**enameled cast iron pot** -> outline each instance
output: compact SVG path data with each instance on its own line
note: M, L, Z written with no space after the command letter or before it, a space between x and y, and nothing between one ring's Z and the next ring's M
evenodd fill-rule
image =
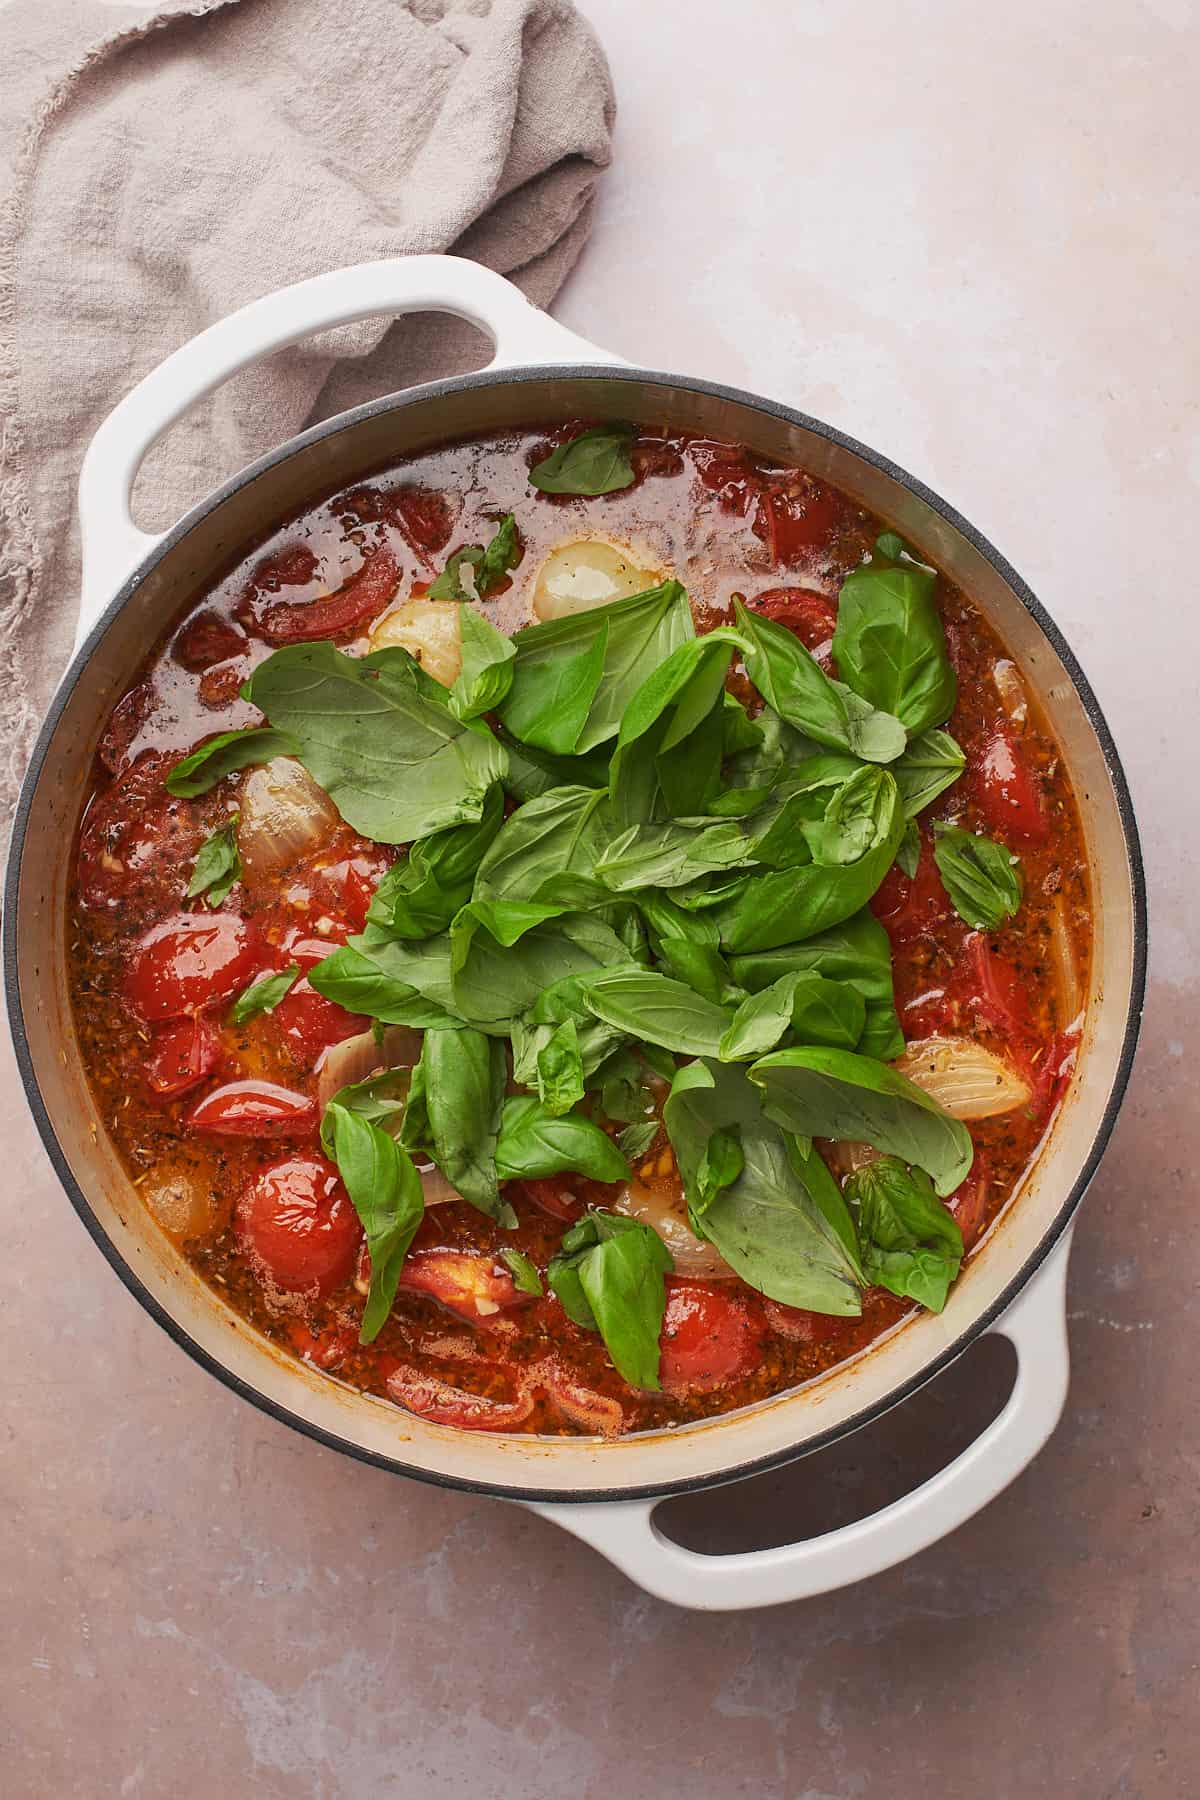
M321 1441L396 1472L526 1503L595 1546L642 1586L684 1607L753 1607L818 1593L876 1573L939 1539L996 1495L1032 1458L1057 1423L1069 1379L1063 1292L1071 1221L1112 1128L1133 1054L1144 986L1145 916L1140 856L1126 783L1105 721L1076 660L1044 610L1001 556L937 496L871 450L788 408L712 383L634 369L551 321L502 278L461 259L415 256L338 271L263 298L199 335L146 377L100 428L86 457L79 487L85 566L79 645L45 722L20 799L6 882L5 981L18 1057L29 1100L51 1159L86 1227L127 1287L192 1357L250 1401ZM824 476L895 527L964 589L998 630L1038 698L1065 756L1081 807L1094 884L1096 944L1079 1076L1024 1191L965 1270L942 1316L922 1315L864 1357L808 1388L696 1426L605 1442L475 1434L432 1425L323 1376L277 1351L203 1285L149 1216L96 1122L69 1011L64 950L69 851L95 745L114 703L179 610L287 516L405 456L449 439L577 417L630 417L732 441ZM434 310L463 316L494 338L497 356L485 371L386 397L301 434L234 478L160 538L144 535L130 519L131 484L147 448L194 402L248 362L317 330L361 317ZM1002 1332L1016 1347L1019 1374L1006 1408L963 1455L917 1491L866 1520L808 1542L727 1558L700 1556L669 1541L652 1524L655 1499L762 1470L830 1443L903 1400L986 1331Z

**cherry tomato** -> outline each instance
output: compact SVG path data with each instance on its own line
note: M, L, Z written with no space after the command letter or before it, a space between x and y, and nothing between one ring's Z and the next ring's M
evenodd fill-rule
M492 1385L501 1389L498 1394L475 1394L454 1385L448 1380L398 1362L386 1377L387 1394L396 1404L434 1423L470 1430L509 1431L518 1429L533 1412L534 1398L527 1385L514 1370L491 1375Z
M245 1079L228 1083L211 1091L193 1107L185 1122L190 1129L208 1134L273 1138L306 1136L315 1130L320 1119L315 1099L269 1082L253 1079Z
M984 1226L990 1189L990 1171L984 1158L977 1150L971 1170L964 1182L946 1199L946 1205L958 1224L962 1233L965 1252L969 1251L977 1240Z
M318 1330L313 1330L304 1322L297 1320L288 1324L288 1336L297 1354L304 1360L325 1371L333 1371L340 1367L353 1352L358 1342L358 1328L335 1321Z
M155 1036L144 1065L145 1078L152 1091L166 1098L173 1099L189 1091L215 1072L223 1056L219 1035L213 1024L200 1013L165 1025Z
M728 445L695 442L689 446L689 453L702 485L715 494L722 510L744 518L763 490L764 476L752 463L747 452L732 450Z
M142 728L155 700L154 690L150 682L143 682L125 695L115 708L97 748L99 759L113 774L118 774L126 767L129 749Z
M795 635L812 651L827 646L837 625L837 608L835 602L816 590L798 586L785 586L769 589L756 595L748 602L749 610L783 625Z
M344 635L370 622L387 606L399 585L400 569L390 548L382 547L374 551L355 575L333 594L306 602L278 602L265 609L256 619L256 630L267 642L276 645Z
M147 906L179 896L181 870L193 861L205 834L192 802L169 796L162 782L177 757L149 749L141 753L108 788L92 797L81 826L77 867L78 898L86 909L114 909L132 902Z
M760 1355L765 1326L759 1306L746 1292L730 1291L730 1286L675 1276L666 1277L667 1298L660 1340L660 1377L664 1391L671 1395L707 1392L747 1375Z
M220 663L242 655L248 647L248 640L238 627L212 610L205 609L195 615L175 640L171 652L173 659L183 667L194 673L201 673Z
M449 543L457 512L445 494L416 486L396 488L388 497L388 510L412 550L426 562Z
M811 476L789 477L787 485L772 486L760 497L751 528L764 543L772 560L777 566L790 567L812 560L813 555L827 546L844 517L843 503L835 491Z
M995 723L987 739L981 760L973 772L971 786L990 829L1005 842L1044 843L1049 835L1049 823L1040 786L1018 746L1013 731L1005 720Z
M1009 1040L1011 1048L1018 1052L1030 1036L1032 1029L1028 997L1023 979L1014 965L1006 959L984 932L972 932L966 937L964 962L958 973L955 985L959 994L968 1006L979 1013L995 1032Z
M413 1249L402 1266L399 1284L401 1288L428 1296L459 1316L477 1325L491 1325L503 1311L527 1304L532 1297L517 1289L510 1274L491 1255L442 1249Z
M262 946L255 926L233 914L219 912L206 915L175 914L150 930L139 941L125 981L125 994L139 1017L148 1022L169 1020L232 997L249 983L261 963Z
M304 1068L311 1069L322 1052L328 1047L369 1028L370 1021L366 1016L353 1014L317 993L302 976L269 1015L271 1028L284 1042L294 1059ZM328 954L331 946L323 945L323 954Z
M547 1400L563 1418L581 1430L603 1436L616 1436L624 1426L624 1408L616 1396L600 1393L586 1385L553 1355L536 1367Z
M954 915L936 866L930 841L923 830L916 872L910 879L895 863L870 901L871 910L887 931L894 950L923 937L931 936Z
M576 1184L572 1178L565 1176L523 1180L520 1184L520 1190L531 1204L551 1218L566 1222L574 1222L580 1218L584 1209L583 1203L574 1190Z
M266 1169L239 1197L234 1224L240 1243L257 1272L285 1292L314 1293L323 1299L347 1282L352 1275L362 1233L358 1217L334 1166L317 1156L284 1160Z

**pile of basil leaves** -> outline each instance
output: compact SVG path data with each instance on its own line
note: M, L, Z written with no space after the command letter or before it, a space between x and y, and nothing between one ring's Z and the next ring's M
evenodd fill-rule
M905 1045L894 1007L889 940L866 906L895 861L912 873L920 846L914 819L961 775L964 755L944 728L957 692L934 596L934 577L889 533L842 585L833 648L842 680L832 679L787 629L736 604L734 624L698 637L685 589L676 582L506 637L464 598L461 675L446 691L401 647L352 658L325 641L291 645L266 657L242 691L270 723L212 739L175 767L168 785L187 795L280 753L298 758L356 831L381 843L411 846L377 886L365 929L308 973L313 988L351 1011L425 1032L420 1062L341 1090L325 1110L321 1134L363 1223L372 1267L361 1340L371 1342L387 1318L424 1202L416 1162L432 1160L465 1199L504 1229L517 1223L503 1184L564 1173L620 1183L659 1131L649 1079L671 1083L661 1114L682 1177L691 1225L753 1289L796 1308L855 1316L871 1283L940 1310L964 1254L960 1231L943 1203L970 1171L970 1133L888 1064ZM546 1278L572 1320L602 1334L615 1366L634 1387L657 1390L668 1250L647 1225L598 1209L567 1232ZM992 930L1020 904L1020 870L1008 850L954 826L938 827L935 856L950 897L970 924ZM606 492L631 480L628 426L584 432L532 472L550 492ZM520 552L510 515L490 545L456 553L449 579L494 564L501 578ZM863 1140L885 1154L838 1186L811 1141ZM753 718L725 688L736 659L764 702ZM541 1292L539 1271L515 1250L504 1257L521 1287ZM228 856L210 854L223 881Z

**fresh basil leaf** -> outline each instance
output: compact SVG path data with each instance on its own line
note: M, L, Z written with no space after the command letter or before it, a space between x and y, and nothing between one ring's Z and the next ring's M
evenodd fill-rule
M443 935L411 946L376 935L369 931L351 940L307 972L308 983L321 995L352 1012L362 1013L382 1023L404 1025L420 1029L439 1029L462 1022L453 1014L448 936Z
M503 1043L474 1029L460 1028L428 1032L422 1045L420 1091L425 1117L425 1145L436 1164L462 1197L484 1214L509 1228L516 1225L516 1214L498 1192L497 1150L507 1073Z
M943 822L934 822L934 860L944 886L959 916L975 930L995 931L1018 911L1022 900L1023 883L1019 856L989 838Z
M694 1185L695 1191L689 1203L693 1218L702 1222L706 1213L722 1191L735 1183L744 1171L745 1161L739 1130L718 1129L712 1132L705 1143L696 1171Z
M428 598L467 601L473 596L466 591L462 576L464 566L472 569L475 598L485 599L502 583L509 572L521 559L522 552L513 514L509 513L502 519L488 546L469 545L452 554L443 572L428 589Z
M571 873L590 877L609 837L607 795L585 786L556 787L521 806L508 818L479 867L474 889L476 899L538 900L545 885Z
M712 821L700 818L653 824L633 824L608 841L595 863L595 876L613 891L635 894L643 888L671 888L687 885L703 874L747 866L756 860L753 843L739 819Z
M521 804L542 797L557 786L585 786L595 789L607 789L609 764L608 746L603 746L585 756L558 756L522 743L501 726L496 734L507 752L509 767L503 779L506 791Z
M665 1309L665 1275L674 1265L663 1241L647 1226L618 1214L592 1212L564 1235L561 1253L549 1263L547 1281L575 1322L599 1331L617 1370L632 1387L659 1391L659 1341Z
M630 962L627 948L607 923L590 914L568 913L526 930L505 947L482 922L473 922L490 903L475 902L456 921L452 998L453 1009L466 1019L490 1029L507 1030L507 1023L532 1009L544 990L568 977L595 974L603 968L623 968ZM510 918L510 928L520 921ZM514 916L518 903L512 903Z
M847 750L866 761L888 763L901 755L906 743L904 725L888 710L876 708L852 689L826 675L807 648L785 627L749 610L740 601L735 603L736 629L748 638L751 646L744 659L748 677L770 707L796 729L830 748Z
M843 678L865 700L899 718L911 737L943 724L953 710L958 685L948 657L942 624L934 596L935 574L922 566L907 563L902 566L868 565L854 570L842 584L832 650Z
M733 789L765 789L768 793L783 773L796 768L819 751L820 747L813 739L792 726L770 705L765 705L753 722L759 733L758 743L732 756L726 778Z
M621 720L610 772L610 797L615 821L622 827L643 823L667 814L700 814L718 785L724 749L724 682L735 649L745 650L744 643L723 627L680 644L646 677L631 698Z
M752 994L760 991L794 970L812 970L830 980L849 982L869 1001L892 1003L893 983L890 942L885 930L869 910L864 909L840 923L801 941L729 959L733 978Z
M720 1044L720 1060L730 1062L755 1059L773 1049L784 1035L792 1031L799 1042L853 1050L858 1046L866 1020L866 1001L850 983L829 980L810 970L792 972L741 1003Z
M682 643L696 636L686 590L676 581L667 581L654 589L569 616L527 627L513 635L516 657L512 687L499 710L505 727L525 743L558 754L584 754L617 736L624 713L646 675Z
M814 863L823 868L837 868L858 863L889 829L896 790L892 774L877 767L862 766L832 793L821 819L805 823L801 829Z
M243 695L296 740L300 759L352 828L380 843L406 843L448 826L480 820L491 786L505 774L506 752L480 722L467 726L417 691L416 665L404 650L392 647L359 659L346 656L326 641L288 646L265 658L242 689Z
M473 570L482 562L484 554L483 547L479 545L469 545L460 548L450 555L442 572L427 588L426 597L432 600L444 600L467 602L475 595L474 581L469 589L464 580L463 572L467 567Z
M208 791L222 779L248 766L262 764L280 756L298 756L300 746L288 733L264 727L248 727L218 734L173 765L165 780L166 790L178 797L194 797Z
M633 898L651 933L656 946L668 939L680 939L714 949L719 947L719 933L714 923L703 913L697 913L683 908L669 895L650 889L636 892Z
M757 750L764 742L764 731L760 722L750 717L742 703L731 693L725 692L722 703L723 735L723 753L726 758L733 757Z
M737 1005L743 997L743 992L732 979L728 966L718 951L708 945L679 937L669 937L661 940L659 954L669 974L689 986L706 999L720 1006Z
M723 1257L749 1285L782 1303L829 1314L854 1317L861 1312L860 1290L864 1283L852 1223L835 1181L814 1151L804 1156L763 1113L760 1096L741 1068L696 1061L678 1071L664 1109L664 1120L681 1174L694 1228L713 1243ZM732 1157L723 1149L707 1165L707 1184L702 1179L708 1141L716 1132L736 1134L743 1165L736 1178L712 1194L713 1175L731 1171Z
M370 1283L360 1329L360 1343L370 1343L378 1336L391 1310L405 1257L424 1214L424 1197L420 1178L408 1154L390 1134L360 1113L334 1103L326 1109L332 1155L364 1230L370 1262Z
M536 1060L536 1083L539 1098L549 1113L558 1117L568 1112L582 1100L585 1090L583 1065L577 1026L572 1018L552 1028L547 1042L538 1050Z
M461 669L449 693L449 707L454 716L465 722L495 710L506 695L511 685L515 652L511 640L468 604L460 606L461 634Z
M617 1135L617 1143L622 1152L631 1162L635 1162L648 1151L658 1135L659 1122L656 1118L628 1123Z
M589 1085L600 1091L600 1109L606 1120L630 1123L643 1119L652 1108L652 1099L645 1085L643 1065L632 1050L623 1045L611 1053L599 1067Z
M302 972L296 964L283 970L260 977L246 987L234 1000L229 1010L228 1021L231 1025L241 1025L258 1015L271 1012L290 991Z
M499 1253L501 1259L509 1269L515 1287L520 1292L540 1297L544 1292L543 1284L536 1266L524 1252L510 1247L502 1247Z
M965 753L950 734L944 730L934 729L913 738L905 752L890 768L897 783L906 817L911 820L958 780L965 766Z
M406 1114L412 1071L406 1068L384 1070L378 1074L339 1089L327 1104L320 1128L320 1142L327 1156L334 1157L335 1108L355 1113L399 1138Z
M590 985L583 998L591 1013L630 1035L681 1054L716 1056L724 1033L731 1023L731 1013L678 982L649 970L606 975Z
M951 1117L920 1088L893 1069L864 1056L835 1049L805 1047L778 1051L749 1066L749 1079L761 1089L765 1113L786 1130L803 1136L862 1141L928 1172L942 1197L957 1188L970 1170L975 1151L967 1127Z
M477 869L503 822L503 791L497 783L488 793L479 822L456 826L415 842L405 856L386 871L373 894L367 913L368 922L391 935L403 938L425 938L445 930L470 898Z
M186 894L189 899L204 895L209 908L219 907L242 876L242 866L238 848L236 832L239 814L234 813L225 824L213 832L200 847Z
M921 848L920 832L914 819L909 818L906 823L905 830L896 854L896 863L910 880L915 877L920 858Z
M531 469L529 479L533 486L545 493L590 496L598 496L630 486L635 479L630 454L636 434L635 426L622 422L610 422L589 428L557 447Z
M726 953L740 953L771 949L819 933L851 917L866 905L890 869L903 834L905 824L893 778L883 771L877 805L873 810L876 838L857 862L831 867L809 864L750 876L717 906L715 916Z
M845 1194L857 1218L867 1279L892 1292L919 1302L933 1312L943 1311L949 1289L959 1272L964 1252L961 1230L949 1210L936 1198L927 1175L921 1169L911 1169L895 1157L887 1156L858 1170L848 1178Z
M508 1098L504 1103L496 1161L501 1179L536 1179L567 1172L602 1182L629 1180L631 1172L625 1157L600 1127L576 1111L558 1117L531 1095Z
M907 548L902 538L893 531L885 531L878 536L873 547L873 555L881 559L895 562L900 560L906 554Z

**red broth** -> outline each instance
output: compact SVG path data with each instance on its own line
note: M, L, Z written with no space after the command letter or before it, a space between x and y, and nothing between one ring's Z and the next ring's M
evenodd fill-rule
M565 1434L643 1430L729 1411L806 1382L858 1353L913 1313L910 1301L871 1287L855 1320L782 1308L740 1282L669 1276L659 1393L635 1390L616 1372L602 1338L572 1323L553 1294L521 1294L499 1252L520 1250L543 1275L573 1217L613 1191L569 1176L505 1187L520 1222L507 1232L465 1203L431 1207L417 1233L391 1313L374 1343L359 1344L363 1289L358 1219L318 1144L317 1063L326 1047L367 1027L300 981L274 1010L233 1026L227 1004L256 974L311 965L361 927L375 883L402 851L369 842L335 819L318 848L268 880L237 883L216 910L185 897L199 847L237 805L240 774L195 799L174 799L162 784L173 763L212 733L262 721L237 688L278 643L322 635L359 652L378 613L424 591L456 546L489 541L500 515L514 513L524 551L518 568L481 610L507 633L527 623L534 575L553 546L592 532L611 535L642 565L671 572L687 587L700 631L729 621L734 594L787 626L827 665L840 581L868 554L884 524L808 473L768 465L737 446L642 431L634 448L635 484L599 498L547 496L529 485L529 466L570 432L559 430L458 443L410 460L290 520L185 612L117 706L100 744L79 832L70 914L71 985L78 1036L100 1115L138 1191L199 1273L266 1336L336 1378L430 1418L468 1428ZM967 754L966 774L921 817L922 849L914 879L893 868L871 904L891 938L897 1010L908 1040L957 1033L995 1049L1023 1074L1031 1097L1020 1109L970 1123L976 1166L950 1202L969 1253L1007 1204L1049 1127L1074 1067L1079 996L1086 991L1091 922L1087 865L1075 801L1058 748L995 635L966 597L940 576L936 590L959 693L948 728ZM929 820L947 816L1020 852L1025 898L1018 915L996 933L974 932L951 907L931 861ZM679 1201L679 1178L662 1128L635 1168L650 1191ZM155 932L163 970L139 964L137 1006L128 1001L132 952ZM820 1146L839 1176L847 1169L845 1147ZM178 933L187 936L188 966L180 975Z

